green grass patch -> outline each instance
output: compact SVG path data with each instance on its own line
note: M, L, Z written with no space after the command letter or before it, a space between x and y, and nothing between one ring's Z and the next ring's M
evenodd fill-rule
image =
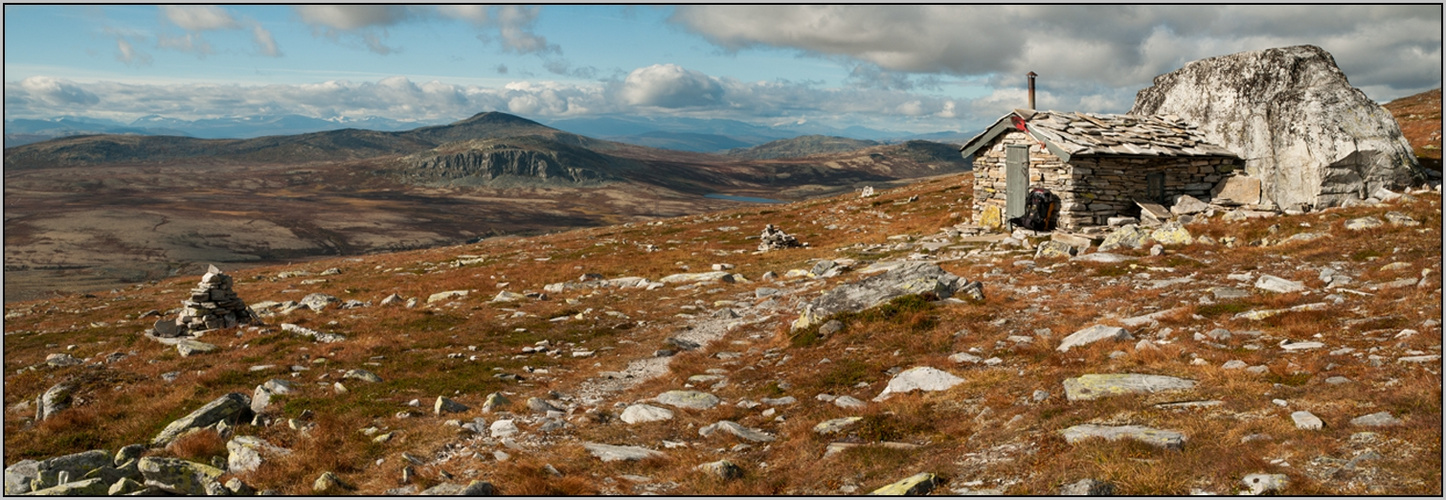
M860 382L867 381L873 372L868 365L856 359L846 358L829 363L829 368L820 376L819 381L824 389L850 389Z
M1232 315L1244 312L1250 309L1251 305L1245 302L1231 301L1199 306L1196 309L1196 314L1209 318L1224 315Z
M1266 380L1272 383L1276 383L1294 387L1304 386L1311 378L1311 375L1307 373L1299 373L1288 375L1279 375L1272 372L1266 373Z
M1380 252L1373 249L1362 249L1351 254L1350 257L1353 261L1360 262L1368 261L1372 258L1378 258L1384 255Z

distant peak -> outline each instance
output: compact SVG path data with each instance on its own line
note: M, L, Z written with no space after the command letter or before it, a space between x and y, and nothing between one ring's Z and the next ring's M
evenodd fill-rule
M494 111L489 111L477 114L458 123L491 123L496 124L501 123L517 125L520 124L528 124L542 126L540 123L517 116L505 113Z

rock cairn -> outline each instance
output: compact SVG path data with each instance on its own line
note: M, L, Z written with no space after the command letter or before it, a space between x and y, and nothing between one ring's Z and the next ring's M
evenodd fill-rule
M808 246L797 241L795 237L785 233L771 224L767 224L760 237L760 242L758 250L762 252L778 249Z
M183 310L175 321L159 320L155 326L157 335L163 337L173 337L182 336L194 331L231 327L251 323L257 319L232 288L233 279L212 265L196 287L191 290L189 299L182 302Z

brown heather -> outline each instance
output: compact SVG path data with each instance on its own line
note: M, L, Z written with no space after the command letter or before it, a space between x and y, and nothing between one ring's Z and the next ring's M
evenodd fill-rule
M735 328L708 346L671 357L668 371L588 406L574 400L566 428L520 450L468 437L443 420L498 419L480 410L487 393L503 391L519 415L528 396L575 395L584 381L650 356L697 317L710 317L725 299L749 306L767 301L752 297L763 273L810 268L814 259L849 257L867 261L905 258L913 249L864 254L862 247L897 243L888 236L930 237L968 213L970 175L927 179L864 199L848 196L590 229L525 238L499 237L469 245L232 270L236 291L248 302L296 300L314 291L373 305L267 317L268 326L215 331L200 339L222 347L219 353L184 358L139 333L155 319L137 317L142 311L175 309L196 275L113 291L5 305L5 463L147 442L169 422L228 392L246 393L269 378L290 378L298 393L272 398L273 427L235 427L294 451L239 477L254 487L300 496L323 471L332 471L364 495L399 487L405 452L428 460L415 468L418 489L446 482L490 481L505 495L681 494L686 495L820 495L870 491L918 472L935 472L945 483L935 494L996 487L1007 494L1052 495L1063 485L1087 478L1113 483L1117 495L1235 494L1246 473L1287 474L1290 494L1441 494L1441 362L1397 363L1410 353L1440 354L1441 320L1441 199L1435 192L1388 204L1234 222L1213 219L1186 227L1196 236L1236 237L1237 248L1197 244L1170 248L1161 256L1126 250L1139 260L1117 265L1039 258L1034 268L1013 265L1033 253L963 256L968 249L996 250L981 242L938 250L945 271L984 282L985 302L961 304L906 301L848 316L844 330L825 338L801 339L788 330L800 300L860 277L851 272L779 299L790 305L765 323ZM724 262L753 282L675 289L566 292L507 304L489 303L497 291L534 292L585 273L655 279ZM621 403L643 402L715 367L727 370L727 385L694 384L730 403L707 411L677 409L671 421L628 425L617 420ZM1150 373L1197 380L1194 391L1067 402L1061 383L1085 373ZM814 398L822 393L872 400L890 380L886 370L930 365L966 379L948 392L906 394L849 411ZM1184 451L1165 451L1129 441L1066 443L1058 431L1082 423L1146 425L1188 435ZM1101 342L1058 353L1059 339L1082 328L1160 311L1172 311L1130 332L1159 348L1137 350L1135 342ZM78 382L75 406L44 422L33 424L35 398L62 379ZM208 430L149 453L202 460L225 454L223 440ZM640 446L665 452L665 459L602 463L581 447L583 441ZM771 222L811 246L754 255L755 234ZM699 436L698 428L726 419L778 436L772 443L747 443L729 435ZM1246 272L1302 281L1310 292L1273 295L1226 276ZM1395 210L1413 217L1422 225L1347 231L1345 221ZM1289 312L1259 321L1235 318L1241 312L1320 302L1332 292L1347 300L1324 311ZM348 336L345 342L321 345L279 332L282 321ZM849 437L816 435L813 424L846 416L864 417ZM743 478L725 482L693 468L722 458L743 467ZM1318 269L1338 265L1355 280L1344 288L1370 295L1325 290ZM1399 427L1364 429L1350 425L1350 419L1381 410L1405 421ZM336 395L329 386L353 367L374 371L384 382L343 381L350 392ZM88 360L87 365L22 371L58 351ZM799 400L769 416L735 403L784 396ZM1304 408L1326 422L1320 431L1297 431L1288 414ZM1383 455L1352 470L1330 471L1330 460L1349 460L1367 448ZM278 279L280 271L342 270L323 283L300 285L307 276ZM1428 270L1427 285L1372 291L1367 288ZM947 356L973 348L1002 365L954 364ZM1202 303L1214 285L1250 291L1246 298ZM429 410L438 395L472 407L440 418ZM1256 246L1313 230L1333 235L1310 243ZM564 347L562 357L519 353L542 339ZM1217 327L1237 333L1216 347L1192 338ZM1284 353L1280 341L1321 340L1327 348ZM1219 406L1182 410L1154 406L1184 400L1219 400ZM392 292L424 302L414 309L377 304ZM428 294L472 289L466 298L428 306ZM305 434L285 427L304 410L315 412ZM1231 359L1268 369L1260 375L1220 367ZM1150 290L1147 281L1188 276L1193 282ZM824 448L838 439L860 445L824 459ZM380 444L359 431L372 425L396 436ZM1365 429L1377 433L1378 441L1362 446L1350 438ZM452 266L459 254L487 256L481 264ZM112 363L96 363L115 352L134 353ZM499 380L496 373L521 374L523 383ZM573 349L595 351L592 357L571 358ZM1380 270L1393 261L1408 264L1405 270ZM1350 384L1326 384L1329 376L1348 377ZM1382 356L1381 367L1368 364L1366 354ZM311 367L293 378L289 365ZM1345 346L1360 354L1329 354ZM582 313L583 320L548 321ZM1241 442L1256 433L1273 439ZM1394 339L1405 328L1419 334ZM159 376L179 372L172 384Z

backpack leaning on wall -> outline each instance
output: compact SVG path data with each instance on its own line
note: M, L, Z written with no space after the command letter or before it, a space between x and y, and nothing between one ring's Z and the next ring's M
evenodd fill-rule
M1020 218L1019 226L1036 231L1049 231L1054 229L1056 222L1058 203L1058 198L1049 191L1042 188L1032 188L1026 197L1026 214Z

